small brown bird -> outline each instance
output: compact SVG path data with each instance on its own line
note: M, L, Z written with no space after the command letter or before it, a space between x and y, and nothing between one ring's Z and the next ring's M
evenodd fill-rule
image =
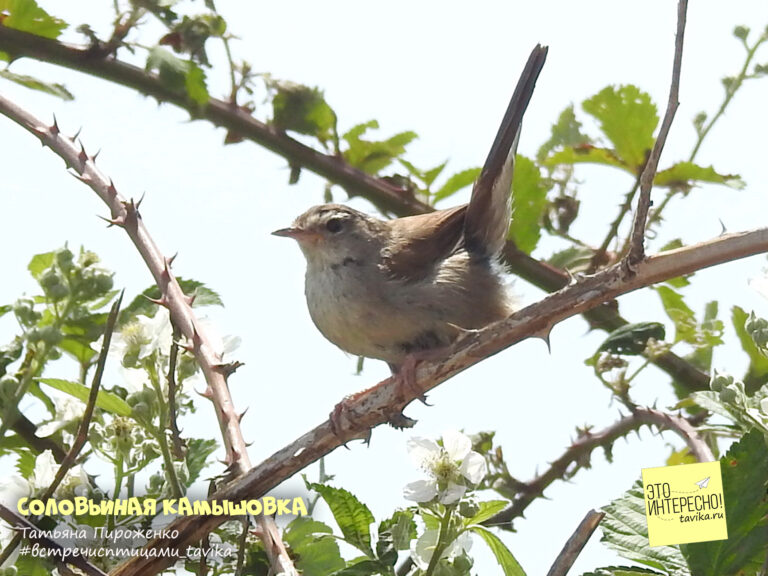
M425 214L383 221L343 205L329 204L312 207L296 219L291 227L275 231L275 235L293 238L297 241L306 259L305 293L311 318L322 334L339 348L351 354L384 360L396 374L410 359L450 344L461 330L478 329L508 316L512 310L510 298L503 284L496 261L505 241L509 227L511 186L515 155L522 119L547 55L547 47L536 46L529 57L481 173L474 186L469 204Z

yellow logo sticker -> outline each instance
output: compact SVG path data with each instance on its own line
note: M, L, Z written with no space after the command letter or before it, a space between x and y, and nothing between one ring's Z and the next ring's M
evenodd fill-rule
M720 464L720 461L702 463L643 469L642 474L649 539L650 546L658 546L728 539Z

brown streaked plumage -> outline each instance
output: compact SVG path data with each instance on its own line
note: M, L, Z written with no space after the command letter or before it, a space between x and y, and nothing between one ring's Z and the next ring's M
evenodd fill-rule
M305 293L311 317L323 336L350 354L385 360L395 370L413 353L448 345L461 329L478 329L507 316L512 311L511 302L494 263L505 241L510 219L510 196L515 153L523 115L546 57L547 47L537 46L531 53L472 194L469 204L426 214L383 221L343 205L329 204L313 207L297 218L291 227L273 233L296 239L307 260Z

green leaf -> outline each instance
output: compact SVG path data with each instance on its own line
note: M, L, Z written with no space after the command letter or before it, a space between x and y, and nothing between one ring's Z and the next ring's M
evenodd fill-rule
M502 568L505 576L525 576L525 572L501 539L492 532L482 526L474 525L469 529L474 533L479 535L486 543L494 555L497 561Z
M206 465L208 456L214 452L217 448L218 444L215 440L209 439L203 439L193 438L187 440L187 448L186 461L188 472L188 485L192 485Z
M479 511L471 518L465 520L465 526L476 524L480 524L503 510L510 505L510 502L505 500L494 500L490 501L479 502Z
M712 166L707 167L703 167L690 162L680 162L669 168L661 171L657 173L654 179L654 185L673 188L687 189L699 182L709 183L724 184L734 188L740 189L744 188L745 184L738 175L727 175L717 173Z
M55 40L68 25L65 21L50 15L33 0L0 0L0 13L7 14L2 20L2 26L30 33Z
M717 301L711 301L705 305L704 315L702 321L697 330L697 341L695 350L687 359L700 369L705 371L709 370L712 364L712 356L714 347L722 344L722 336L724 329L723 322L717 318L718 315L719 305Z
M571 165L582 163L596 164L610 166L618 168L630 173L634 174L632 167L628 166L621 158L617 157L614 151L605 148L597 147L590 145L584 145L577 147L573 147L569 146L555 153L543 161L542 165L546 167L555 167L562 164Z
M4 316L4 315L13 310L13 306L11 305L0 305L0 317Z
M555 253L547 260L549 264L555 267L573 272L582 271L586 270L591 263L594 251L588 248L580 246L572 246Z
M77 382L54 378L37 378L36 381L40 382L76 398L84 402L88 401L90 388ZM110 413L121 416L130 416L131 412L131 407L120 397L104 390L99 390L97 397L96 406Z
M340 554L337 542L331 537L332 529L327 525L307 517L298 517L289 523L284 532L283 537L285 541L290 547L296 562L296 566L304 576L325 576L343 568L345 563Z
M34 471L37 455L32 452L32 451L24 449L16 450L18 457L15 467L19 474L22 478L30 478Z
M697 324L694 313L685 303L681 294L666 286L657 286L655 289L661 298L662 304L667 315L674 324L676 329L675 342L685 341L694 344L697 342L696 335L696 328Z
M188 60L183 60L177 57L169 51L161 47L152 47L149 52L145 67L147 71L156 71L160 82L166 87L178 93L184 93L194 102L201 105L207 103L209 97L205 83L205 74L195 63Z
M148 317L154 317L158 309L158 305L154 303L149 299L158 300L161 296L160 290L155 284L146 289L129 304L120 314L118 325L122 325L140 315L144 315ZM224 306L218 293L196 280L177 277L177 280L185 295L193 297L193 307L216 306Z
M186 93L192 101L201 106L207 104L210 99L210 95L207 88L205 72L195 63L189 61L189 67L185 79L185 84Z
M434 197L435 202L442 200L471 185L477 180L481 171L481 168L470 168L457 173L450 176L440 188L435 192Z
M747 332L745 328L745 323L748 317L747 312L735 305L732 309L732 323L741 344L743 350L749 358L749 366L743 380L748 392L755 390L768 381L768 359L755 344L755 342Z
M666 336L665 328L663 324L656 322L641 322L623 326L613 331L609 335L599 348L598 351L607 351L615 354L624 355L637 355L642 354L646 347L649 339L652 338L658 341L663 341Z
M409 549L411 541L417 538L417 532L416 525L413 518L413 513L409 510L396 510L392 517L381 522L379 526L379 539L388 538L392 543L396 550L405 550Z
M753 430L736 443L720 461L723 479L724 498L729 539L724 540L682 545L681 549L689 564L692 573L698 576L716 576L735 574L757 574L768 552L768 495L765 488L768 483L768 451L763 434L757 430Z
M32 276L37 280L39 280L45 270L51 267L53 264L55 256L55 251L38 254L33 257L28 265L28 269Z
M519 250L529 254L535 249L541 235L541 225L542 217L547 206L547 187L543 182L539 168L533 161L517 154L512 189L512 217L508 237L514 241Z
M378 121L373 120L356 126L342 136L349 146L343 153L344 159L352 165L369 174L375 174L387 167L397 158L405 153L406 146L417 137L416 133L408 131L397 134L384 141L373 141L362 139L362 135L369 129L379 129Z
M269 86L277 91L272 100L273 112L272 124L283 130L288 130L316 137L323 144L329 141L337 141L336 130L337 118L335 113L325 100L323 92L317 88L312 88L302 85L289 82L277 81L272 81Z
M649 95L633 85L624 85L620 86L608 86L582 104L584 110L597 119L603 132L614 145L617 156L637 172L644 165L647 152L653 147L654 141L653 135L659 121L656 107Z
M71 355L80 365L89 365L90 363L96 355L96 353L88 344L84 343L81 339L69 337L64 337L58 342L57 347Z
M367 506L359 501L353 494L342 488L338 488L323 484L313 483L307 483L307 489L316 491L323 499L329 507L343 535L346 542L360 550L370 558L374 557L371 545L370 525L374 522L374 518Z
M661 546L650 548L649 543L642 483L638 480L626 493L603 508L606 515L601 522L600 526L603 533L602 541L623 557L663 571L671 576L690 576L687 565L677 546Z
M576 118L573 105L570 105L561 113L556 123L552 125L550 139L542 145L537 153L537 160L542 163L548 155L555 149L568 147L573 148L579 148L592 143L591 139L581 131L582 124Z
M74 96L68 91L64 85L57 83L49 83L29 75L17 74L7 70L0 70L0 77L1 77L30 89L38 91L52 95L67 101L73 100Z

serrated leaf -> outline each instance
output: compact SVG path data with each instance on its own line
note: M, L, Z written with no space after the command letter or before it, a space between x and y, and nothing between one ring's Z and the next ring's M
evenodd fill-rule
M91 388L77 382L54 378L38 378L35 380L76 398L85 403L88 399ZM131 416L131 407L120 397L104 390L99 390L97 397L96 406L106 411L119 416Z
M273 124L283 130L288 130L316 137L322 143L335 140L337 118L335 113L325 100L323 92L319 89L289 82L276 81L270 84L277 91L272 101L273 113Z
M598 349L598 351L607 351L615 354L624 355L637 355L642 354L646 347L648 340L652 338L658 341L663 341L666 336L665 328L663 324L656 322L641 322L623 326L611 332Z
M613 144L617 154L625 163L634 168L635 174L644 165L647 152L653 147L654 141L653 135L659 121L656 107L649 95L633 85L624 85L620 86L608 86L591 98L584 101L582 106L585 111L597 119L603 132Z
M0 70L0 77L4 78L10 81L30 89L48 94L63 99L61 100L70 101L75 97L68 91L64 85L57 83L49 83L29 75L17 74L7 70Z
M561 113L556 123L552 126L550 139L542 145L537 153L537 160L542 163L548 155L555 149L568 147L577 148L591 144L591 139L581 131L582 124L576 119L573 104L564 109Z
M395 135L386 140L380 141L365 140L361 137L370 129L377 129L379 126L377 121L373 120L355 126L341 137L347 142L348 147L343 153L344 159L350 164L369 174L375 174L387 167L397 158L405 153L406 146L417 137L415 132L403 132Z
M0 0L0 13L6 13L2 21L2 26L34 34L43 37L53 39L57 38L68 25L65 21L50 15L33 0Z
M481 168L470 168L451 175L435 193L434 198L435 202L442 200L471 185L477 180L481 171Z
M755 390L768 381L768 359L755 344L753 340L745 328L745 323L748 317L748 313L738 306L733 306L731 315L732 323L742 348L749 358L749 366L743 380L748 392Z
M152 285L135 298L131 302L120 314L118 325L122 325L139 315L144 315L148 317L154 317L159 307L149 299L158 300L161 296L160 290L156 285ZM196 280L177 277L178 282L186 296L194 297L192 307L215 306L224 306L218 293L208 287L203 283Z
M728 574L757 574L768 552L768 495L765 488L768 483L768 451L763 434L757 430L753 430L732 446L725 456L720 459L723 479L723 490L729 539L724 540L683 545L681 549L691 568L691 572L697 576L720 576Z
M207 439L192 438L187 440L187 446L186 461L188 472L188 485L192 485L206 465L208 457L218 448L218 444L215 440Z
M185 78L185 86L186 92L190 99L200 106L207 104L210 99L210 95L207 88L205 71L193 62L189 62L189 66Z
M28 269L32 276L37 280L39 280L45 270L51 267L54 261L55 255L55 251L38 254L33 256L28 265Z
M323 499L329 507L343 535L346 542L360 550L370 558L374 557L371 542L370 526L375 520L367 506L358 500L355 496L345 489L317 483L307 483L307 489L316 491Z
M727 175L717 173L712 166L706 167L700 166L690 162L679 162L671 167L658 172L654 179L654 184L657 186L686 189L699 182L709 183L724 184L734 188L743 188L745 184L738 175Z
M605 148L588 145L582 145L577 147L568 146L550 156L541 162L544 167L555 167L562 164L571 165L582 163L605 165L615 167L634 175L633 168L629 166L611 150Z
M687 564L677 546L659 546L651 548L649 543L642 483L638 480L626 493L602 509L606 514L600 525L603 535L601 540L623 557L665 572L671 576L690 576Z
M490 501L479 502L479 511L471 518L465 520L465 525L468 526L474 524L480 524L494 516L510 505L510 502L505 500L494 500Z
M508 235L509 239L513 240L518 249L529 254L535 249L541 235L541 220L547 205L546 195L547 189L543 182L539 168L533 161L519 154L516 159L512 191L512 217Z
M304 576L325 576L343 568L345 563L340 554L337 542L332 537L325 537L332 535L332 529L325 524L307 517L296 517L286 528L283 535L284 540L290 547L296 560L296 566Z
M525 576L525 572L513 555L499 537L484 527L475 525L468 529L480 536L486 543L504 572L505 576Z
M657 286L655 289L661 298L662 304L667 315L674 324L676 329L675 342L683 341L696 344L696 328L697 324L695 316L693 312L685 303L681 294L666 286Z
M23 478L30 478L34 471L37 456L32 451L23 449L17 451L18 457L15 467L19 474Z

